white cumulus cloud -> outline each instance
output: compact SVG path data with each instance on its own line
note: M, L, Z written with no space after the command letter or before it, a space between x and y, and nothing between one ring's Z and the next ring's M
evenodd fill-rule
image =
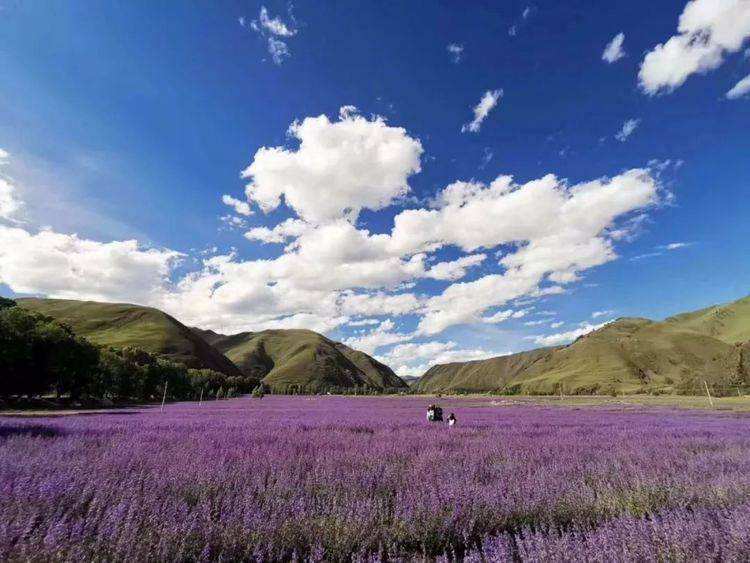
M510 352L501 352L480 348L463 348L453 341L442 342L437 341L399 344L377 357L380 361L393 367L397 374L401 376L420 376L430 367L435 365L484 359L508 354Z
M244 236L249 240L255 240L264 243L285 243L291 238L298 238L312 227L308 223L294 218L289 218L271 228L263 227L255 227L246 232Z
M348 316L405 315L420 311L422 299L411 293L386 293L381 291L360 293L352 291L345 291L340 294L338 303L341 313Z
M288 132L300 142L297 151L282 147L262 148L256 152L252 163L243 171L242 176L250 181L246 188L248 201L258 204L265 212L275 209L281 204L281 197L305 221L318 222L344 217L355 220L360 210L364 208L377 210L387 206L409 191L408 177L420 170L420 158L423 151L421 143L408 135L405 129L389 126L381 116L369 120L357 114L354 108L343 107L338 121L330 121L327 116L309 117L292 125Z
M249 205L246 201L242 201L229 195L226 194L222 196L222 201L224 204L233 208L235 212L241 215L248 216L252 214L252 211Z
M169 275L180 253L170 250L142 248L135 240L102 242L81 238L74 234L70 235L47 230L33 233L21 228L0 226L0 281L19 293L43 294L51 297L85 299L107 301L125 301L148 304L157 302L167 289Z
M408 190L408 178L419 170L422 145L402 128L390 126L380 118L364 119L345 106L337 122L323 116L308 118L292 127L299 148L261 148L244 174L248 181L247 202L271 211L284 202L296 216L247 230L242 216L230 215L230 223L245 230L248 240L285 245L267 258L243 259L239 252L196 256L197 269L175 268L181 254L173 250L150 248L133 240L97 241L58 232L5 227L0 234L0 280L13 290L61 297L129 301L160 307L186 323L228 333L272 327L307 327L326 331L379 316L380 325L359 336L354 343L371 351L441 332L451 326L468 323L496 323L524 317L530 309L516 309L515 299L530 303L542 297L563 292L589 269L617 258L615 245L627 240L617 235L633 216L660 202L658 176L647 169L631 169L613 177L572 184L551 174L519 184L505 174L490 183L455 182L440 190L431 205L397 211L391 223L374 232L358 224L359 209L379 209L399 200ZM418 323L416 331L395 330L397 317L409 315ZM430 280L433 295L423 295L412 287L421 280ZM450 247L452 260L437 261L438 251ZM482 265L475 280L463 281L469 271ZM225 201L236 210L245 210L233 198Z
M15 184L11 178L0 174L0 220L5 220L12 221L22 206L22 202L18 196ZM10 153L0 147L0 166L7 164L10 157Z
M646 169L633 169L611 179L603 179L569 187L552 175L520 185L515 185L510 177L500 176L488 186L475 183L455 183L445 189L439 199L443 206L432 210L407 210L396 216L392 239L395 245L431 247L452 244L470 252L480 248L493 248L502 244L516 246L502 257L499 264L505 272L488 274L474 281L453 284L425 303L425 314L419 324L420 333L435 334L454 324L476 322L484 310L539 291L545 278L556 284L566 284L577 280L580 272L613 260L616 256L607 230L619 216L655 204L658 198L658 184ZM549 290L560 291L553 285Z
M344 339L344 343L353 348L371 354L380 348L389 345L410 340L412 336L408 334L399 333L394 331L395 325L392 320L387 319L363 336Z
M434 265L426 272L425 276L433 279L442 280L456 280L464 277L466 270L481 264L486 258L486 254L474 254L465 256L453 261L447 262L442 262Z
M694 73L705 73L721 65L726 54L739 51L750 34L750 0L691 0L686 5L679 19L677 33L671 37L663 44L659 44L646 54L641 65L639 73L639 83L642 90L649 95L671 92L680 86Z
M22 202L17 196L15 185L10 179L0 177L0 220L13 220L17 213L22 208Z

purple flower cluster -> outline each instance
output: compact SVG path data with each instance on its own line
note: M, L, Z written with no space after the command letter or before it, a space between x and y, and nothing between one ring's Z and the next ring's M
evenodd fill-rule
M205 403L187 403L92 415L34 419L0 418L0 561L50 560L317 561L393 561L439 557L470 560L581 561L748 560L750 556L750 419L745 415L677 411L541 408L498 408L483 400L460 399L441 403L459 419L456 427L424 421L425 401L414 398L268 396L262 400L245 398Z
M750 502L729 509L704 508L692 509L678 509L643 518L628 516L619 517L592 529L575 529L563 531L554 528L536 531L526 529L515 535L505 534L483 540L480 546L465 555L464 562L523 560L527 561L557 563L578 562L623 562L704 561L747 561L750 554ZM448 560L441 556L440 561Z

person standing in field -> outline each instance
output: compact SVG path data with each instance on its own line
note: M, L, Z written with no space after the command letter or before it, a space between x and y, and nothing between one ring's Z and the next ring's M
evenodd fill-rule
M434 404L428 406L426 417L427 421L436 422L443 422L443 413L442 408Z
M447 421L449 427L455 426L456 422L456 418L454 414L455 413L451 413L448 418Z

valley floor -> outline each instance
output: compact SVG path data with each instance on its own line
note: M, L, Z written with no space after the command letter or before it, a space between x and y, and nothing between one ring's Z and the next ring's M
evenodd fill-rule
M719 397L680 395L623 395L616 397L597 395L566 395L562 397L553 395L515 395L509 396L478 393L457 395L425 394L413 395L345 396L352 399L368 400L381 399L395 399L408 400L419 399L430 402L449 401L467 407L484 407L543 406L567 408L606 407L611 409L644 407L746 412L750 412L750 395ZM0 407L0 416L37 417L45 417L115 413L139 406L130 404L121 406L92 408L47 406L43 408L28 408ZM316 398L313 396L299 396L300 400Z
M721 411L750 411L750 395L715 397L684 395L623 395L616 397L597 395L566 395L562 397L551 395L516 395L510 396L479 394L467 395L442 395L445 399L455 400L478 401L482 405L503 407L512 406L528 406L532 405L558 407L598 407L621 408L646 407L686 409L701 409ZM416 395L428 400L436 400L437 394Z
M455 558L471 561L629 561L748 560L750 556L750 414L723 408L743 399L725 399L712 410L680 410L673 406L699 406L699 398L679 398L679 404L662 402L670 397L591 398L587 397L401 397L267 396L263 399L241 398L203 403L182 403L60 417L0 418L0 561L42 560L319 561L396 561ZM425 421L425 408L434 401L459 419L455 427Z

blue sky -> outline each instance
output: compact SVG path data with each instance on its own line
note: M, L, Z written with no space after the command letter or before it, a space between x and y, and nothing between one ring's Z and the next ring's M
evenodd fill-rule
M429 363L504 353L562 341L617 316L660 317L740 297L748 292L750 84L740 82L750 74L750 5L746 2L681 2L477 2L351 3L217 2L189 5L182 2L0 2L0 155L0 293L139 302L159 306L187 322L230 332L272 326L313 328L377 354L403 373L417 373ZM481 98L497 99L475 132L467 129ZM298 228L281 242L268 242L272 229L288 219ZM447 202L445 188L456 181L473 182L452 205ZM576 185L598 181L591 198L577 197ZM603 59L604 48L622 32L624 41L609 50L611 62ZM491 182L510 175L515 181L492 192ZM409 227L394 231L394 219L410 217ZM242 215L221 201L224 195L234 198ZM288 132L296 119L298 138Z

